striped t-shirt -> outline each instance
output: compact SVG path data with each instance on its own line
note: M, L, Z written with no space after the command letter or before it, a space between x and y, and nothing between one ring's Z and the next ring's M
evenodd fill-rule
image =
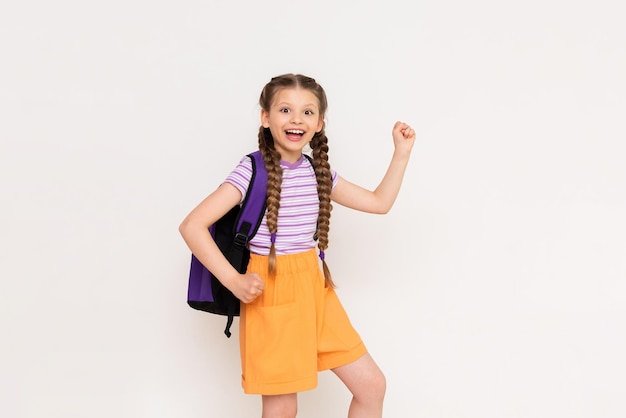
M283 172L280 205L278 216L278 225L275 246L277 255L292 254L306 251L316 246L314 235L316 231L319 206L316 177L312 165L306 157L302 156L299 160L294 163L280 161ZM252 166L251 159L246 155L228 176L225 181L235 186L242 193L242 200L246 193L249 185L252 173ZM256 234L249 243L250 252L262 255L268 255L271 245L265 214ZM337 181L337 173L332 169L333 189Z

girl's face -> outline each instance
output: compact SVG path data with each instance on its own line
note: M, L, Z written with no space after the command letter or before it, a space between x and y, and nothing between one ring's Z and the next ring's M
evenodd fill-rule
M316 132L320 132L323 127L323 117L320 113L318 99L310 90L297 88L285 88L277 91L269 111L261 110L261 120L263 128L269 128L273 136L275 149L280 153L282 161L295 162L301 157L302 150L311 140Z

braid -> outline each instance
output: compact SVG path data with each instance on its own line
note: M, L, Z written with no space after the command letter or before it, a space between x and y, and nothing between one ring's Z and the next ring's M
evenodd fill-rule
M268 263L269 274L272 276L276 274L276 257L275 240L278 224L278 213L280 205L280 200L282 180L282 169L280 165L280 154L275 150L273 138L269 129L261 126L259 130L258 139L259 148L263 156L268 174L267 195L266 199L267 207L267 212L266 216L268 228L272 238Z
M312 153L315 173L317 181L317 186L319 201L319 207L317 233L318 245L320 252L326 284L330 287L335 287L335 286L324 256L324 252L328 247L328 240L330 221L332 206L330 199L330 195L332 191L332 179L328 157L328 140L323 128L319 133L316 133L311 142Z

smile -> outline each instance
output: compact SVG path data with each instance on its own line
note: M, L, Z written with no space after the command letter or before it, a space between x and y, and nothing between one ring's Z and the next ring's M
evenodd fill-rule
M286 139L292 142L299 142L303 139L304 132L303 130L293 129L289 129L291 130L286 130L285 133Z
M302 136L304 133L304 131L300 130L288 130L285 132L289 135L298 135Z

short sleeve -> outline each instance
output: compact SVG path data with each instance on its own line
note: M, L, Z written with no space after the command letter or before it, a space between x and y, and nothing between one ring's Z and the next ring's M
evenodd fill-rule
M231 184L237 188L241 193L241 198L240 203L243 202L243 199L247 192L252 176L252 161L248 156L244 156L237 165L226 178L224 182Z

